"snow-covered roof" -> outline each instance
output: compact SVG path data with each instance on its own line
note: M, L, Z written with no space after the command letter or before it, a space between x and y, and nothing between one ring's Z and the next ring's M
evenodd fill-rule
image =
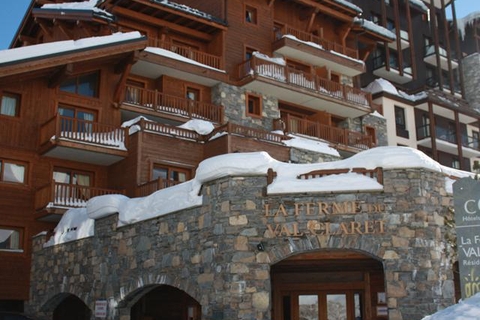
M115 20L114 16L106 11L96 7L99 0L88 0L90 1L76 2L70 2L50 4L46 4L41 7L40 10L58 10L62 12L62 13L72 11L91 11L96 15L107 19L111 21Z
M382 26L378 25L371 21L363 18L355 17L354 19L354 23L363 27L367 30L368 30L376 34L383 36L392 40L396 40L396 36L393 32Z
M53 42L34 45L10 49L0 51L0 66L4 64L15 62L19 62L36 58L46 57L63 53L79 51L127 41L143 39L143 36L138 32L130 32L128 33L116 33L111 35L105 36L85 38L77 40L70 40Z
M423 1L419 0L410 0L409 3L414 6L420 9L425 12L428 12L429 10L429 9L425 3Z
M386 80L382 78L378 78L369 84L367 87L363 88L363 90L369 92L373 94L381 92L385 92L413 102L418 101L424 99L428 97L427 93L423 91L414 95L410 95L400 90L397 90L393 84Z
M462 39L463 41L465 36L465 31L467 27L473 25L475 21L476 20L480 18L480 11L476 11L471 13L464 17L460 19L457 19L457 25L458 31Z
M346 0L334 0L334 2L335 2L349 8L354 10L355 11L359 13L362 13L363 11L361 8Z
M242 176L265 175L270 167L278 174L274 180L267 188L267 194L285 194L331 192L368 192L383 191L383 186L375 179L351 172L311 179L297 179L299 175L316 170L331 169L350 169L358 167L373 169L380 167L386 169L409 168L422 168L451 176L464 177L471 176L471 173L452 169L441 165L420 151L415 149L404 147L377 147L357 154L349 158L337 161L309 164L293 164L276 161L265 152L227 154L207 159L201 162L196 171L196 176L191 180L156 192L146 197L133 199L120 195L108 195L95 197L89 200L86 208L70 210L65 213L55 230L55 235L48 241L47 246L92 236L94 231L94 220L113 214L118 213L118 225L123 226L202 205L203 200L200 191L202 184L227 176ZM446 188L451 184L446 179Z
M180 11L199 17L206 19L210 21L218 23L226 26L226 22L221 19L210 14L206 13L194 8L181 4L176 3L168 0L151 0L151 2L174 9Z

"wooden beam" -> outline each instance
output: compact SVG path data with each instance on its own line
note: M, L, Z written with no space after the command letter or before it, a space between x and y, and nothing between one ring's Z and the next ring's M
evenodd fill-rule
M172 23L144 14L119 7L115 7L113 10L114 13L126 16L147 23L149 23L154 26L161 27L167 27L171 29L194 37L200 39L210 42L214 38L210 35L206 34L202 32L180 26L176 24Z
M67 78L73 73L73 65L74 64L70 63L65 65L51 76L48 83L48 88L53 88L57 86Z
M139 51L134 52L136 53L130 53L127 57L123 59L116 65L114 69L116 74L121 73L121 76L117 84L113 98L113 106L118 108L124 95L125 88L127 79L133 65L138 59L138 55Z
M372 42L367 48L360 50L360 59L365 62L370 54L375 48L377 44Z
M18 41L22 42L22 43L24 46L29 45L37 44L38 42L36 38L28 36L23 35L19 35L18 37Z
M70 29L66 24L65 22L54 19L53 22L54 25L57 26L60 31L69 39L74 39L73 37L73 33Z
M36 18L33 20L38 24L40 28L48 37L52 37L53 35L53 31L49 27L45 25L45 23Z
M317 10L319 9L314 9L310 15L309 21L306 30L306 32L310 33L312 32L312 28L316 17L319 11Z
M352 22L353 18L353 16L351 15L345 14L336 10L311 0L295 0L295 1L311 7L313 8L317 8L319 12L326 15L331 16L339 20L345 21Z

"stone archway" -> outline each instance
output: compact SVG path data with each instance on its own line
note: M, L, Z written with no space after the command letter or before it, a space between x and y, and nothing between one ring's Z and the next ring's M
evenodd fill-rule
M193 298L184 291L168 285L160 285L158 286L148 287L135 293L136 297L136 301L131 308L130 315L131 320L201 320L201 305Z
M382 310L386 310L387 305L385 290L384 268L382 262L368 255L358 251L342 249L321 249L291 256L272 265L271 269L273 313L272 318L283 320L291 320L314 319L324 320L337 317L341 319L380 319Z
M66 294L60 302L53 311L52 320L62 320L66 319L73 320L89 320L91 317L91 311L85 303L79 298L74 295L70 294Z

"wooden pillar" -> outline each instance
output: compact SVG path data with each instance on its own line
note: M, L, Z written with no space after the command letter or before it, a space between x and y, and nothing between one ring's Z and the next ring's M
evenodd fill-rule
M432 150L432 158L437 161L438 161L438 157L436 145L436 129L435 118L433 110L433 105L431 101L429 99L428 104L428 108L430 124L430 134Z

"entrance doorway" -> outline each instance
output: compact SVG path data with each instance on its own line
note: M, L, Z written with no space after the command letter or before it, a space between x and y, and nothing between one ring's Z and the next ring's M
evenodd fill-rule
M383 266L381 262L359 252L341 250L341 251L326 250L312 253L307 253L294 256L279 262L271 267L273 310L273 318L283 320L368 320L385 319L386 301L384 286Z
M91 319L91 311L84 302L77 297L73 295L69 295L63 299L61 303L56 307L53 313L53 320L62 320L66 319L77 320L86 320Z
M162 285L152 290L147 293L135 303L131 309L131 320L200 320L201 316L201 307L199 303L185 292L167 285Z

